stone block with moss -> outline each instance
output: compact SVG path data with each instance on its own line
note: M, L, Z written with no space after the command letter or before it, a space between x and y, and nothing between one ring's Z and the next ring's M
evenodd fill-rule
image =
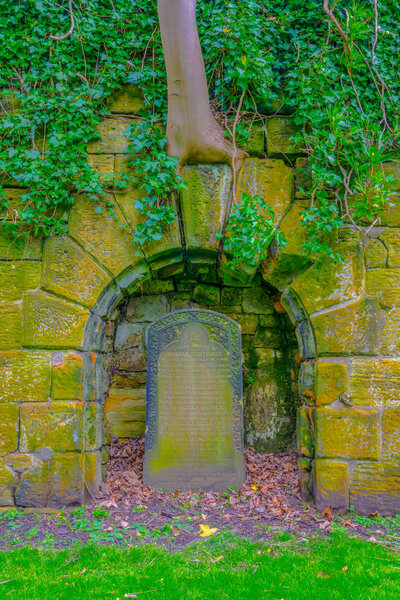
M400 269L381 268L381 269L368 270L366 273L366 293L370 296L379 300L382 305L388 308L400 307Z
M250 158L245 160L239 174L237 182L237 191L236 195L240 202L243 193L252 196L257 195L261 196L275 213L274 223L278 224L289 207L292 201L294 193L294 176L293 172L283 161L267 159L263 160Z
M368 459L373 460L379 460L380 454L379 410L373 409L349 408L342 409L318 408L315 412L315 419L316 431L315 435L316 453L317 458L342 458L362 460Z
M312 319L312 323L317 341L318 352L320 356L329 355L375 355L379 353L380 343L379 305L376 299L366 299L332 311L324 313Z
M23 471L19 479L15 492L15 501L17 506L28 507L43 507L47 505L49 498L50 484L49 480L50 468L50 461L51 453L49 452L46 460L41 460L38 456L32 456L29 468Z
M24 260L20 261L0 261L0 302L7 302L21 300L24 292L35 289L39 286L40 278L40 263L37 261L31 261Z
M244 313L261 314L266 315L264 314L270 315L274 314L274 309L273 302L264 290L260 287L252 287L254 288L243 289L243 309Z
M18 404L14 402L6 403L0 404L0 454L2 455L16 451L18 447L19 427L19 411Z
M349 390L353 404L361 406L381 406L396 407L400 406L400 401L398 391L400 387L400 359L396 358L376 358L372 359L355 357L351 361L351 366L349 386Z
M145 388L133 389L111 389L105 403L105 420L113 435L119 438L126 439L143 435L144 431L146 390Z
M121 89L114 91L111 96L108 97L106 104L111 113L134 114L139 114L144 107L143 95L140 89L135 85L124 85Z
M131 119L117 118L110 117L105 119L98 124L97 124L95 128L100 137L90 142L87 147L87 152L90 154L113 154L122 153L128 148L128 138L125 133L132 121Z
M340 395L347 391L347 368L346 364L338 362L329 362L319 361L317 364L317 376L316 399L317 406L327 405L337 400Z
M47 239L44 247L43 264L41 283L42 289L65 297L90 308L94 305L103 290L110 281L110 276L100 267L94 261L75 241L65 235Z
M49 507L60 507L80 504L83 502L83 477L84 455L79 453L72 454L54 454L51 460L50 469L50 486Z
M184 167L181 174L187 182L187 189L181 192L181 208L186 247L188 251L198 249L217 250L220 242L215 236L222 232L232 178L232 173L230 167L226 165L192 165Z
M80 245L113 275L119 274L128 266L138 260L134 258L134 251L131 234L126 221L119 208L115 204L111 196L96 200L85 196L79 196L70 212L69 223L69 232L72 238L76 239ZM106 201L111 202L114 208L111 213Z
M42 236L34 237L27 235L27 228L21 226L17 231L15 237L5 230L0 230L0 260L12 261L13 260L40 260L42 253Z
M45 402L50 398L51 375L51 353L19 350L17 351L0 352L0 378L2 383L0 389L0 403L7 402Z
M43 348L62 348L67 344L70 348L82 347L85 327L90 314L83 308L41 291L25 293L23 304L23 342L25 346Z
M0 506L4 507L13 506L14 504L14 491L16 484L16 479L13 474L10 468L8 467L3 459L0 459Z
M82 421L83 403L79 402L57 402L53 403L25 403L20 406L20 452L36 452L48 447L56 452L65 452L78 451L82 449L83 439Z
M296 145L291 138L296 135L297 130L292 117L276 116L267 119L267 152L269 156L276 156L298 154L301 152L301 145L297 143Z
M364 253L365 259L366 268L369 269L385 268L387 265L387 258L388 254L387 250L384 245L379 239L371 238L366 245Z
M349 468L346 462L319 460L314 461L314 471L313 484L314 498L318 510L322 511L326 509L330 506L335 512L346 512L349 507Z
M20 305L9 303L11 304L0 304L0 350L18 349L21 345L22 337L22 310Z
M67 353L58 353L53 355L52 364L52 381L51 396L53 400L80 400L82 392L82 379L83 357L79 354L72 351Z
M193 293L193 300L198 303L210 306L217 305L220 301L220 291L218 287L210 285L204 284L199 284L194 288Z
M297 450L300 455L307 457L313 457L314 452L313 426L312 421L313 417L312 413L314 409L304 406L297 410L297 424L296 428L297 446Z
M355 512L359 514L366 515L377 512L382 515L395 514L400 513L400 480L398 464L382 464L374 462L361 462L355 466L352 479L352 484L350 492L350 504L353 505Z

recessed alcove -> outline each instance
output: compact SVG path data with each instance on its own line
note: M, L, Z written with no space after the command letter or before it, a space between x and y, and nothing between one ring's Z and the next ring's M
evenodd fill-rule
M279 301L279 294L273 289L265 286L249 287L231 287L216 283L202 283L181 277L176 277L165 280L151 280L146 282L132 295L124 299L107 323L107 333L105 345L108 351L105 363L107 375L105 382L104 428L106 433L104 443L106 449L113 436L121 441L143 435L145 426L146 380L147 357L146 350L146 330L151 322L173 311L191 308L203 308L221 313L237 321L241 325L243 370L245 443L260 452L277 452L292 449L295 443L296 411L299 405L297 386L299 363L298 346L293 326Z

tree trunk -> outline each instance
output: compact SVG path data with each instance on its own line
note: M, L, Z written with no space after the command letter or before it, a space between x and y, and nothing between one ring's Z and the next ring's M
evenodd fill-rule
M236 168L241 164L245 153L231 144L225 137L222 129L216 120L210 108L207 82L204 63L196 23L196 8L197 0L157 0L160 29L167 73L168 101L167 137L169 154L178 157L181 164L228 162Z

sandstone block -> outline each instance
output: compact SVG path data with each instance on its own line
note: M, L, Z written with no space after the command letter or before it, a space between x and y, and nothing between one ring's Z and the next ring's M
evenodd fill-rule
M67 353L58 353L53 356L52 383L52 387L51 396L53 400L80 400L82 392L82 376L83 360L82 355L72 352Z
M386 269L377 269L366 272L366 290L367 294L379 300L381 304L389 308L396 307L400 307L400 269Z
M146 392L145 388L133 389L111 389L105 403L105 420L114 436L125 439L143 435L144 431L145 412Z
M49 507L60 507L83 503L83 454L75 453L73 454L56 454L52 457L50 469L50 490Z
M184 167L181 174L187 182L187 189L181 192L181 208L186 246L189 251L197 249L217 250L220 242L215 237L217 233L221 233L231 185L232 175L230 167L226 165L192 165Z
M393 309L382 311L381 316L382 321L381 340L381 354L388 356L400 356L400 338L399 334L400 326L400 308L393 308Z
M388 251L388 257L387 266L390 268L400 268L400 229L387 229L379 236Z
M319 355L349 355L353 354L364 355L378 354L380 343L380 325L378 317L379 311L379 306L377 301L373 299L358 301L348 306L324 313L312 319Z
M77 402L59 402L55 403L44 403L36 404L26 403L21 405L20 412L21 417L20 434L20 448L22 452L36 452L44 448L49 448L57 452L64 452L81 450L82 444L82 423L83 403Z
M299 144L294 144L291 138L297 133L296 127L291 117L272 117L267 119L267 152L269 156L297 154L296 153L302 152Z
M314 453L314 443L312 431L313 431L312 418L312 412L314 409L304 406L297 410L297 450L300 455L307 457L312 457Z
M324 510L330 506L334 511L343 512L347 512L349 505L349 471L348 464L344 462L337 462L325 460L316 460L314 463L314 497L318 511Z
M6 404L0 404L0 454L5 455L3 454L14 452L17 450L18 446L19 420L19 412L17 403L8 403Z
M21 346L22 336L22 311L21 306L13 304L0 304L0 350L7 350L19 348Z
M134 347L127 350L126 349L115 352L113 359L113 369L121 371L142 371L146 370L146 352L144 346L137 346L139 347Z
M346 408L337 410L328 408L318 408L315 412L316 434L316 458L331 458L364 459L379 460L380 454L379 423L379 412L375 409Z
M315 405L316 399L316 361L303 361L300 366L299 381L299 393L301 398L310 406Z
M244 315L224 313L224 314L232 319L240 325L242 335L254 335L256 332L258 323L257 316L248 314L249 315Z
M47 505L49 497L50 483L50 465L49 461L43 461L35 457L33 457L30 468L22 473L15 491L15 501L17 506L28 507L43 507Z
M87 252L92 255L109 271L114 275L121 273L125 268L135 262L134 256L135 250L133 246L131 234L125 219L120 210L115 204L111 196L98 200L83 196L79 196L70 212L69 223L69 232L72 238L76 239ZM114 210L112 215L106 201L114 203Z
M114 347L117 351L134 347L145 343L144 337L145 331L145 323L140 322L136 323L129 323L125 321L121 324L116 327Z
M347 390L347 368L346 364L337 362L317 362L317 383L316 402L317 406L332 404L339 396Z
M268 296L261 287L255 287L243 290L243 310L245 313L262 314L266 314L270 315L274 314L274 308L272 300Z
M294 292L300 297L309 315L310 314L337 304L354 299L363 291L363 264L362 249L359 244L343 243L338 246L337 250L344 260L343 264L336 263L329 258L316 263L293 282L291 286Z
M97 494L102 482L102 456L100 451L95 453L84 453L84 500L90 502Z
M392 358L369 359L355 358L351 362L351 369L349 390L353 404L360 405L380 406L381 405L395 407L400 405L398 390L400 386L400 359Z
M112 113L133 114L138 115L144 106L143 96L139 88L135 85L124 85L121 89L113 92L112 95L107 98L107 106Z
M82 347L85 327L89 315L87 311L78 306L46 293L39 291L25 294L23 304L23 344L27 346L49 348Z
M400 227L400 194L396 193L391 196L390 201L387 206L384 212L380 215L381 221L382 226L396 227Z
M88 162L90 166L93 170L98 172L100 176L100 180L104 183L111 183L114 177L114 154L88 154Z
M90 256L85 252L70 238L66 236L60 236L47 239L44 248L43 267L41 285L44 290L60 295L91 308L95 303L102 291L110 281L110 276L94 262Z
M106 118L94 127L101 137L89 143L87 147L87 152L90 154L113 154L122 153L128 148L128 138L125 133L132 121L131 119L118 118Z
M382 415L382 459L385 461L394 463L394 465L398 465L400 461L400 409L385 409Z
M240 201L244 192L250 196L257 195L262 197L273 210L275 214L274 224L278 224L289 207L293 198L294 190L294 176L293 172L283 161L267 159L263 160L255 159L246 159L243 164L238 177L237 188L237 197Z
M92 451L100 449L102 445L103 419L103 407L100 403L92 402L85 403L84 412L84 447L85 451Z
M6 507L14 505L14 500L13 491L15 487L16 483L12 472L9 467L5 463L1 458L0 463L0 505Z
M22 299L23 292L38 288L40 279L40 263L37 261L28 261L25 260L12 262L0 261L0 302L8 302Z
M365 260L366 268L369 269L385 268L387 264L387 258L388 254L387 250L383 244L379 239L371 238L365 248Z
M237 288L224 287L221 291L221 304L229 306L233 305L237 306L241 306L242 302L242 290Z
M306 458L300 458L298 461L300 488L301 495L305 502L313 502L312 485L312 459Z
M163 295L161 296L141 297L135 297L130 300L127 310L127 320L134 322L151 322L167 313L167 297Z
M296 159L295 163L296 185L296 191L295 198L304 198L311 195L308 192L312 185L312 181L311 174L308 172L309 168L309 162L307 158L300 157ZM307 193L305 193L299 190L302 189Z
M400 478L397 464L394 469L393 466L370 462L356 464L350 494L350 502L358 514L368 515L377 511L382 515L395 514L400 512Z
M204 284L199 284L194 288L193 293L193 299L197 302L209 306L217 305L220 301L220 291L218 287L210 285Z
M0 394L0 402L43 402L48 400L50 396L51 370L51 355L45 352L25 351L19 351L0 352L0 377L1 381Z

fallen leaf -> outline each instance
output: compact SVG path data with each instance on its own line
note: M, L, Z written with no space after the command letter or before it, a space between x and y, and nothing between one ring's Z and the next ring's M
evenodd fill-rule
M281 502L279 498L275 496L272 499L272 501L275 507L280 507Z
M254 491L258 491L259 489L259 487L255 485L254 485L250 488Z
M137 598L137 594L133 593L128 593L123 596L126 598Z
M121 521L120 523L120 527L124 528L128 528L129 527L129 523L125 521Z
M217 557L216 558L211 560L212 563L215 563L221 561L224 557L221 555Z
M201 537L208 537L215 534L218 530L217 528L210 528L209 525L205 524L206 525L200 524L199 527L200 528L199 533Z
M320 578L327 579L325 578L330 578L331 576L330 574L322 572L323 571L321 571L317 573L317 577Z
M331 518L332 510L332 506L328 506L322 513L323 516L327 518Z
M207 518L207 516L204 512L202 515L201 513L201 518L204 520L208 519Z
M369 541L373 543L378 543L378 540L373 536L372 536L368 538L368 542Z
M375 513L370 513L369 516L372 517L377 517L379 516L379 512L377 511L373 512Z
M344 573L348 570L348 566L346 565L344 565L342 569L342 573L343 571Z
M86 568L83 568L79 574L78 576L79 576L83 575L86 571Z

